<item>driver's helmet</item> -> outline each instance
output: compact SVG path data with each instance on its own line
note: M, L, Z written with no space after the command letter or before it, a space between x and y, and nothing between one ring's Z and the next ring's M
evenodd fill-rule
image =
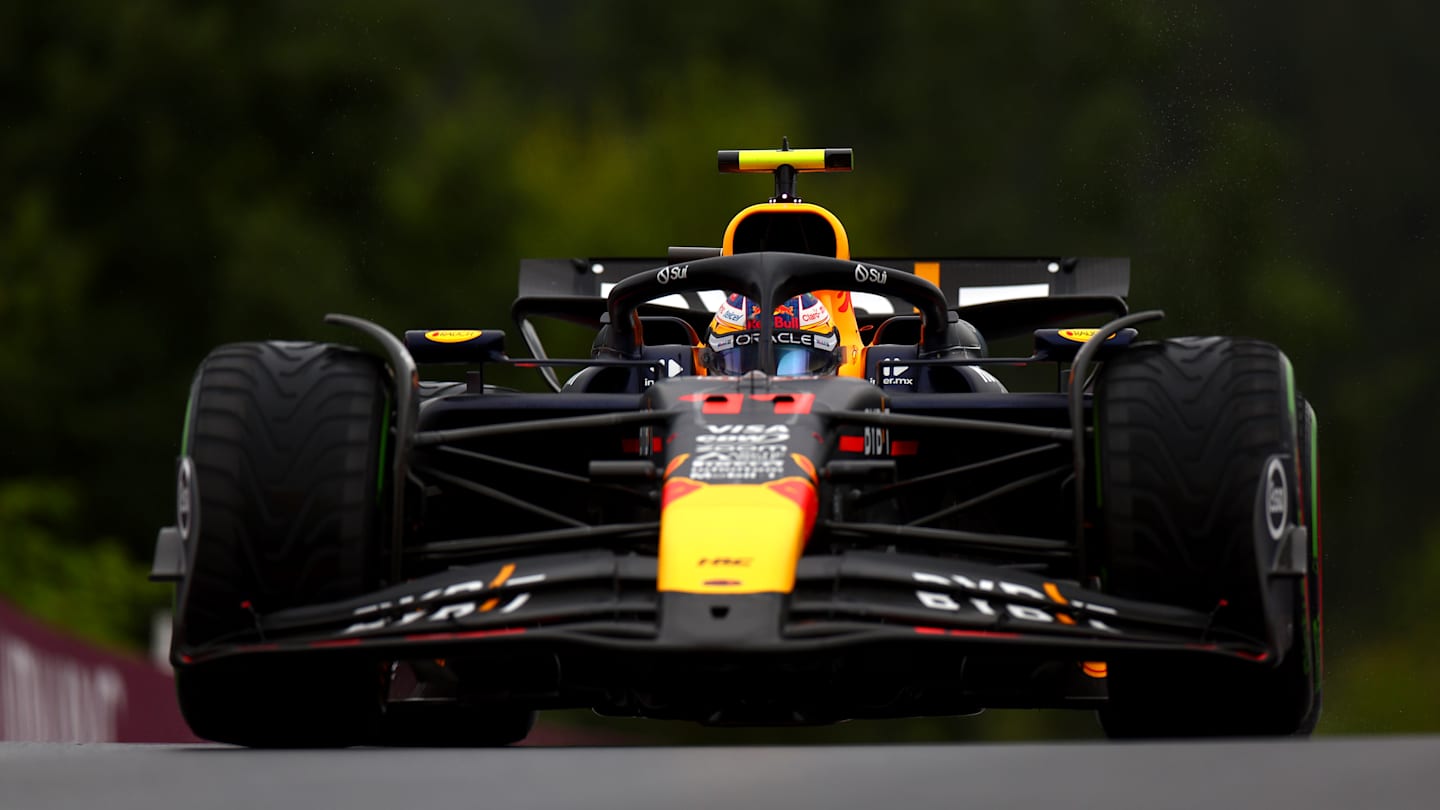
M790 299L775 309L772 336L776 366L774 374L781 376L822 375L835 371L841 363L841 350L838 332L824 304L813 295L807 293ZM729 295L712 319L702 351L702 363L710 374L736 376L758 369L760 356L760 305L740 294Z

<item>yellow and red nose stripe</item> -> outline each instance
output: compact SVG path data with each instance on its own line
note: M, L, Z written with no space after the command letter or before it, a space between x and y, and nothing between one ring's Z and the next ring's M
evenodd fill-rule
M807 477L793 476L758 484L712 484L681 477L669 479L663 489L660 537L658 588L662 592L742 594L772 592L787 593L793 590L796 565L814 524L818 503L815 487Z

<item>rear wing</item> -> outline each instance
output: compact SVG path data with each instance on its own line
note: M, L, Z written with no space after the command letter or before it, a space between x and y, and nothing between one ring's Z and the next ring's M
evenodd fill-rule
M1069 258L1065 257L920 259L875 257L856 259L857 263L911 272L934 282L945 294L949 306L983 332L997 338L1061 324L1068 325L1076 317L1124 314L1129 285L1129 258ZM511 313L524 332L526 320L538 316L558 318L599 329L605 310L604 300L614 284L631 275L715 254L706 249L673 248L671 259L625 258L524 259L521 264L518 295ZM658 299L642 309L642 314L665 314L681 316L702 332L724 296L685 291ZM854 301L861 325L872 325L892 315L911 313L910 306L896 299L870 294L855 294Z

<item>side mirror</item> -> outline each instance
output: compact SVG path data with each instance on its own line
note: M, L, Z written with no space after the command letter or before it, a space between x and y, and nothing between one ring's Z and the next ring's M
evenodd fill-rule
M505 333L501 330L471 330L406 330L404 337L405 346L417 364L477 364L505 360Z

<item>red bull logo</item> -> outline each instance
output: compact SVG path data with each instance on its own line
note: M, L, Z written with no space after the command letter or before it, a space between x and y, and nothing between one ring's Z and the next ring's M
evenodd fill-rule
M773 329L795 331L829 331L831 327L830 317L822 302L811 294L803 294L776 306L773 311ZM732 293L718 311L712 323L711 330L717 333L727 333L741 329L756 332L761 331L763 314L758 303L740 294Z
M737 306L746 306L747 311L746 328L748 329L757 330L761 328L760 318L761 314L761 307L756 303L740 296L739 302Z

